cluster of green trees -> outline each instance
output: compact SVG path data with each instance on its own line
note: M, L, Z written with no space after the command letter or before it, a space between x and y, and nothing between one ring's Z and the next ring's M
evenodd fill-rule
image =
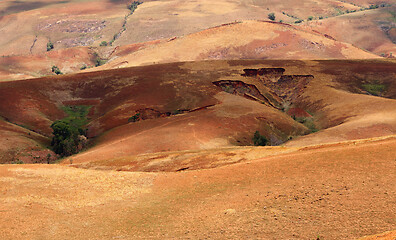
M86 127L87 121L86 117L89 111L90 107L88 106L72 106L68 107L65 107L64 110L69 116L61 120L56 121L50 126L53 130L53 137L51 143L54 152L62 156L69 156L76 153L80 151L85 147L87 143L86 132Z

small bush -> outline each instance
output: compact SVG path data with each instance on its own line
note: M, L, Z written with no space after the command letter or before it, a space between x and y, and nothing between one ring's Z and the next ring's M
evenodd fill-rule
M300 23L304 21L300 19L298 20L296 20L295 23Z
M136 122L140 120L140 113L136 113L136 114L129 118L128 121L129 122Z
M269 19L273 21L275 21L276 18L274 13L269 13L268 16Z
M177 109L173 111L172 110L171 115L176 115L184 113L184 110L180 109Z
M51 41L47 43L47 51L52 51L50 50L54 49L54 46L52 42Z
M102 41L100 44L100 46L107 46L108 45L107 41Z
M264 136L259 133L259 131L256 131L254 134L254 135L252 139L255 146L266 146L267 144L267 140Z
M63 74L58 67L54 65L54 67L53 65L51 70L53 70L51 71L58 75Z
M106 63L106 59L103 59L96 53L93 54L94 59L93 60L95 64L95 68L96 67L100 66Z
M82 67L80 67L80 71L81 70L87 69L87 67L84 63Z
M313 20L313 16L309 16L307 20L309 21Z
M137 9L138 5L142 4L142 2L137 1L133 1L131 4L127 5L127 7L131 12L131 14Z

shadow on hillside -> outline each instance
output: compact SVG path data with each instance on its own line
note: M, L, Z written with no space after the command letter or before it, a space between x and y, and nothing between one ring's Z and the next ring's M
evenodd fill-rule
M46 6L56 4L68 3L70 1L57 1L52 3L37 1L32 2L18 1L12 1L10 6L9 6L5 9L1 11L0 12L0 16L2 16L31 10L40 8Z

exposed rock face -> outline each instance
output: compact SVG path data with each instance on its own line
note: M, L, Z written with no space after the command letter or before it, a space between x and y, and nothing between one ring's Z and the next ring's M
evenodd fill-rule
M260 68L258 69L243 69L244 73L240 75L247 78L257 78L262 85L258 87L255 85L246 83L242 81L224 80L213 82L216 86L220 86L222 90L228 93L239 95L254 100L259 101L276 108L280 109L284 104L285 102L294 103L306 87L310 80L315 77L312 75L283 75L285 68Z

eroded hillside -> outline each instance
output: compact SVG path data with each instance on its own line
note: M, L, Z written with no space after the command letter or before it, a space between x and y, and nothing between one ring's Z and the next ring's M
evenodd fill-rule
M241 60L237 61L208 61L165 64L62 76L12 82L4 82L0 84L1 100L0 115L9 122L20 125L49 139L52 135L51 125L54 121L65 117L64 106L89 106L87 136L93 145L88 151L72 157L74 164L85 162L98 161L103 163L112 159L149 153L209 149L224 147L251 145L254 132L259 131L268 141L268 145L279 145L285 143L290 146L298 146L391 135L395 133L395 99L394 86L395 70L393 61L297 61Z

